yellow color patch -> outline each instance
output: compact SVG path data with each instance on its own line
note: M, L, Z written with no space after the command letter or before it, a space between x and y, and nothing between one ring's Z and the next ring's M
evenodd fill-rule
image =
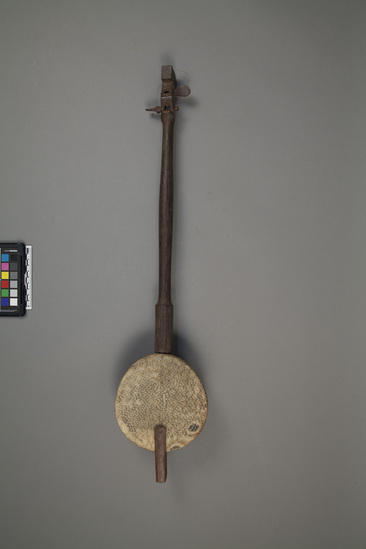
M4 279L9 279L9 272L2 272L1 274L1 278Z

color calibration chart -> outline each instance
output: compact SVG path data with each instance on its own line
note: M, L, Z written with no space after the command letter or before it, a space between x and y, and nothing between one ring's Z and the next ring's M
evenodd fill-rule
M1 270L0 274L1 278L1 295L0 316L23 316L26 309L32 309L32 246L26 246L22 243L0 243Z

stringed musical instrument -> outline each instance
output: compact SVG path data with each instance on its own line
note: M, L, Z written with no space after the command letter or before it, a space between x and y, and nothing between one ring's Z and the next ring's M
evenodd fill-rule
M173 306L171 300L171 270L173 215L173 147L175 115L179 108L175 105L176 97L187 97L191 91L188 86L177 87L176 77L172 66L166 65L161 68L162 87L161 92L161 105L148 110L161 116L162 126L162 149L159 206L159 291L155 314L155 342L154 353L140 359L131 366L121 380L117 393L115 404L116 419L122 431L128 439L138 446L155 452L156 481L161 483L167 480L167 452L182 448L196 438L204 426L207 416L208 406L206 393L202 383L191 367L181 359L173 354Z

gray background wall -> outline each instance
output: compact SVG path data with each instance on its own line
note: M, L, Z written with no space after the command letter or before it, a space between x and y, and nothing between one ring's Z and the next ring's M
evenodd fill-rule
M244 1L0 0L0 181L0 239L23 240L34 245L34 310L23 319L1 318L0 404L1 408L1 548L63 549L138 548L359 549L366 547L365 506L365 240L365 3L354 1ZM193 444L169 456L167 485L155 484L153 455L134 446L121 434L114 417L114 398L121 376L134 361L153 350L154 307L157 296L157 219L161 123L144 109L157 103L161 64L174 64L179 80L192 86L192 98L180 102L177 124L174 286L176 352L199 373L209 396L209 417L204 431Z

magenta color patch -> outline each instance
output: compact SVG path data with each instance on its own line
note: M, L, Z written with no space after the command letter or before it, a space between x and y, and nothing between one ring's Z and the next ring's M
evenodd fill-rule
M9 269L9 263L1 263L1 270L4 271L8 271Z

